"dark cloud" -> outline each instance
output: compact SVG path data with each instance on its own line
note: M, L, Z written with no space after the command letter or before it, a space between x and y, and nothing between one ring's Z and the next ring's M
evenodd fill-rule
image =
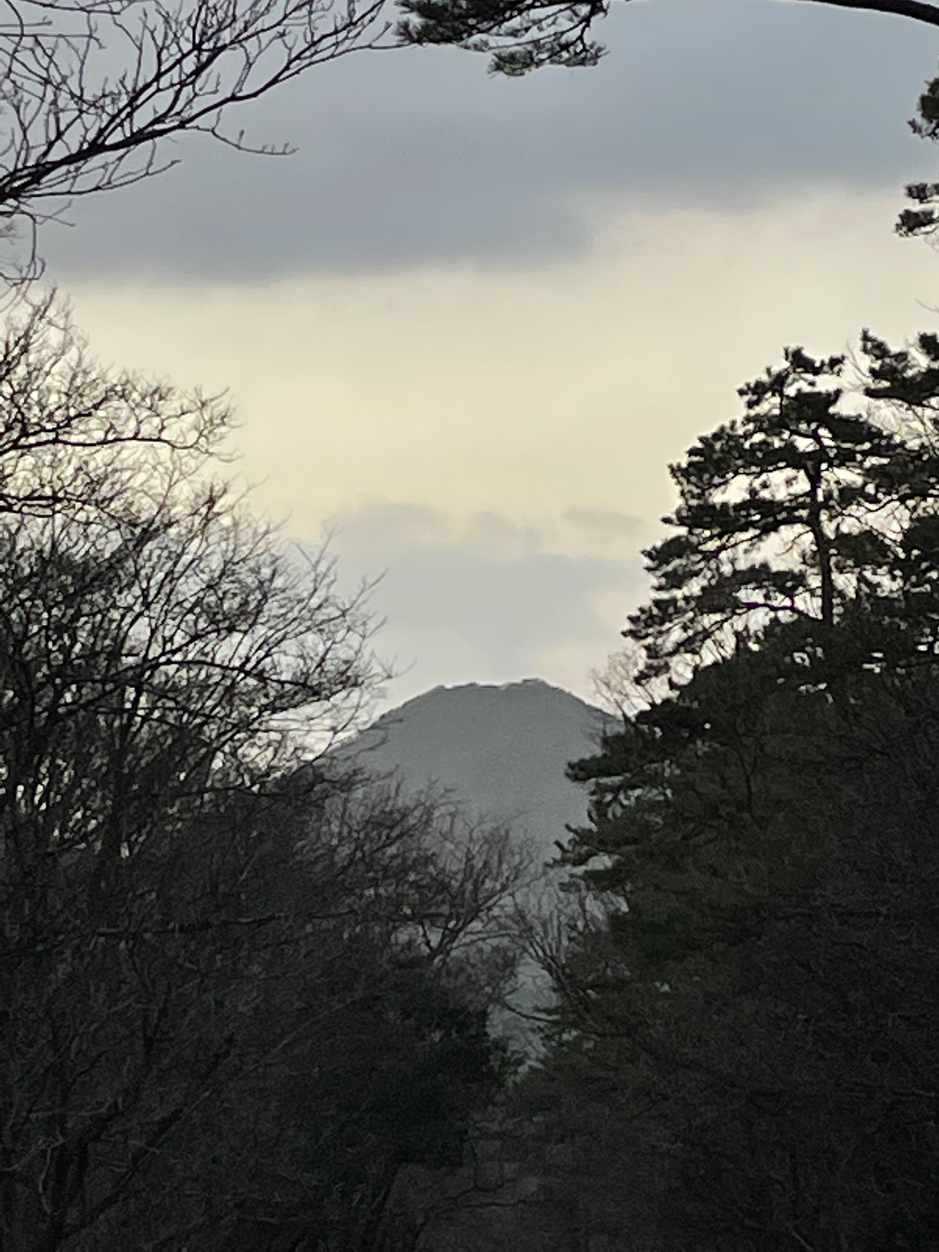
M483 264L533 264L582 247L590 234L590 201L608 195L676 205L747 206L784 187L821 181L853 187L891 186L930 170L939 156L905 126L923 82L935 70L939 38L918 24L890 17L774 0L633 0L605 23L609 54L596 71L544 71L517 82L488 77L483 59L453 50L421 49L362 54L320 69L234 118L253 141L291 141L301 150L289 159L246 157L197 138L178 143L181 167L126 192L73 206L74 231L48 227L41 242L55 274L115 279L162 276L171 280L265 280L303 272L346 272L461 259Z

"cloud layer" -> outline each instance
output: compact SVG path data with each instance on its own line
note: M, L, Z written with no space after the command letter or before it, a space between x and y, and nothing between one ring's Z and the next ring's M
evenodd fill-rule
M442 510L397 502L372 502L331 519L332 549L339 558L343 585L351 589L356 579L379 580L372 593L373 610L383 623L374 640L377 652L399 672L388 693L395 704L435 685L455 681L504 682L536 675L589 696L589 670L601 668L616 642L627 611L640 599L644 583L636 548L642 524L627 515L607 513L590 520L568 514L532 523L492 512L459 516ZM599 551L592 551L599 533Z
M635 0L615 12L603 29L610 53L595 71L544 71L519 82L489 78L481 58L452 50L420 49L361 54L322 68L233 118L253 142L289 140L301 149L289 159L248 157L196 138L177 144L181 165L156 181L72 207L75 231L50 227L42 240L54 273L63 277L252 281L305 272L368 271L459 259L494 266L539 264L583 248L589 241L597 206L611 199L729 208L751 205L787 186L822 182L858 187L893 185L930 170L936 156L905 128L924 80L935 70L939 38L903 19L769 0Z

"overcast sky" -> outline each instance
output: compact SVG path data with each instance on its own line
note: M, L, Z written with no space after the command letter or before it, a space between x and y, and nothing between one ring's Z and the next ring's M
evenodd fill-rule
M821 353L842 350L865 324L894 339L936 324L939 260L925 244L892 236L903 183L939 171L939 148L912 137L905 122L939 59L939 33L901 19L778 0L635 0L618 8L602 29L610 53L596 70L540 72L518 82L489 77L483 58L439 48L362 54L320 69L236 117L252 141L295 144L291 158L246 157L199 139L177 144L178 168L129 191L75 206L71 228L47 227L41 248L102 358L231 393L241 417L238 470L256 486L257 503L304 543L330 532L346 580L384 575L373 598L386 623L376 645L405 671L388 693L395 702L438 682L503 681L537 675L589 696L591 668L602 667L643 587L639 553L670 503L666 466L702 431L736 413L735 389L796 342Z

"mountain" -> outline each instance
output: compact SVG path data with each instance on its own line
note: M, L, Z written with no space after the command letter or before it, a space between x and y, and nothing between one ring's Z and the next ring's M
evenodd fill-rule
M566 838L566 824L581 824L586 816L586 792L564 776L568 762L594 753L603 728L614 726L613 718L569 693L535 678L499 686L472 684L453 687L437 687L387 713L339 751L372 773L397 778L406 790L419 791L430 785L442 790L471 817L509 823L513 835L534 857L534 868L555 858L557 842ZM535 1021L552 999L550 977L529 957L524 957L503 1008L494 1018L495 1029L531 1056L540 1051ZM554 885L565 871L544 870L537 881L515 898L523 907L536 910L562 907Z
M614 719L574 696L537 678L496 687L471 683L458 687L437 687L385 714L338 752L374 774L396 778L407 791L420 791L429 786L443 790L470 817L506 822L517 839L533 857L533 870L555 858L557 842L566 838L566 824L578 825L586 819L586 792L564 776L568 762L594 754L601 731L614 725ZM536 1023L553 999L550 976L531 956L522 956L514 983L492 1020L493 1028L531 1058L541 1051ZM515 897L537 926L536 916L564 907L555 885L566 872L544 869L538 878Z
M384 715L343 750L372 772L396 775L408 789L418 790L429 784L440 785L467 813L510 822L520 837L528 837L544 861L554 856L556 841L565 838L565 824L583 822L586 812L585 791L565 778L565 767L571 760L593 754L602 727L613 719L570 693L535 678L499 686L473 684L434 688Z

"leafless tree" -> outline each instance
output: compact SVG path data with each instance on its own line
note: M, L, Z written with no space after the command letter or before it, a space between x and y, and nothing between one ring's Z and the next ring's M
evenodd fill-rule
M325 765L318 755L350 722L376 682L365 603L339 594L328 557L298 557L212 480L211 454L229 416L223 404L100 370L89 360L59 305L43 300L9 329L0 357L0 1250L87 1252L111 1245L155 1249L375 1249L388 1221L399 1249L411 1238L396 1183L407 1169L456 1167L470 1110L499 1084L501 1052L486 1030L497 965L476 955L502 938L520 868L503 831L478 830L429 798L407 802Z
M237 148L249 148L242 130L227 125L229 107L255 99L312 68L357 50L377 47L386 31L381 0L156 0L2 0L0 34L0 217L9 232L19 222L28 226L31 240L37 224L60 211L69 198L127 186L174 163L162 145L171 136L199 130Z
M208 490L221 440L231 427L231 411L222 398L183 392L164 382L153 382L133 373L102 368L89 354L84 340L73 324L66 302L55 294L33 288L22 294L0 337L0 513L41 516L140 517L147 508L154 514L190 507L198 481Z

